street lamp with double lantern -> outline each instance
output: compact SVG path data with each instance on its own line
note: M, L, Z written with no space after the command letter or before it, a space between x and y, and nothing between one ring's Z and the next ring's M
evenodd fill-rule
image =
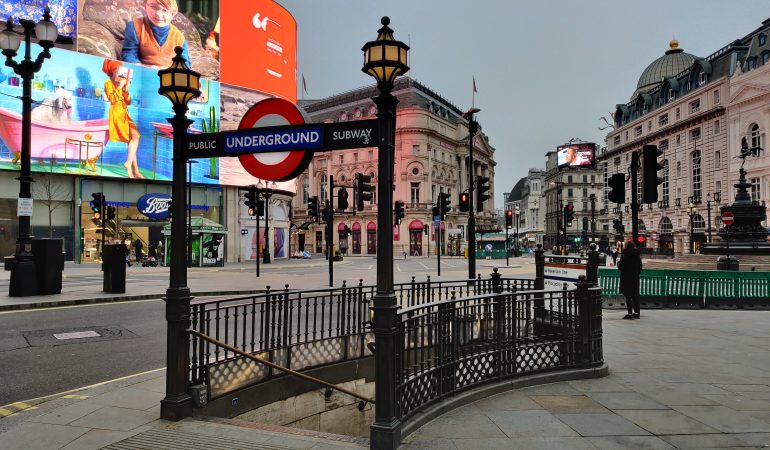
M690 254L694 254L694 217L698 214L697 205L692 202L688 204L687 211L687 215L689 216L690 234Z
M165 295L167 328L167 360L166 393L161 402L161 418L167 420L178 420L192 415L192 398L188 392L188 383L187 372L189 360L188 350L189 338L187 331L190 325L190 303L192 298L187 283L186 238L185 227L186 199L185 184L186 166L185 144L188 128L194 122L186 117L189 101L200 95L200 74L190 69L187 62L183 56L181 47L176 47L172 64L169 68L159 71L160 85L158 93L170 99L175 116L166 120L173 126L172 204L170 282Z
M393 283L393 192L396 115L397 99L392 95L395 79L409 70L407 58L409 46L395 39L389 25L390 19L383 16L377 38L363 45L364 60L363 71L376 79L379 95L372 99L377 107L378 146L377 271L376 295L373 300L372 330L375 337L375 372L378 382L375 387L375 421L371 428L371 442L373 448L397 448L401 439L401 424L397 416L395 392L397 303Z
M51 56L50 51L58 37L57 27L51 20L50 10L47 6L42 20L36 23L32 20L20 19L19 23L23 29L20 34L14 30L13 19L8 18L5 30L0 33L0 49L6 58L5 65L13 69L14 73L22 78L22 128L21 139L19 204L31 209L32 204L31 185L33 181L31 175L31 139L32 81L35 74L41 70L43 61ZM26 211L18 216L19 228L10 280L9 296L29 296L38 294L36 268L32 251L31 214ZM31 41L33 30L38 41L38 45L44 49L34 60L31 55ZM25 45L24 59L20 62L14 60L23 38Z

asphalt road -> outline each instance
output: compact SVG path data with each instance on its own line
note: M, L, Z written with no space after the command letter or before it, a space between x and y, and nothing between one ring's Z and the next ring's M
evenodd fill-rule
M166 334L164 302L159 300L150 300L7 312L0 312L0 405L27 400L164 367ZM328 284L328 268L323 265L308 266L301 261L285 261L267 267L260 282L279 290L286 282L293 288L318 288ZM250 266L232 265L217 270L195 269L190 272L190 284L216 289L213 285L221 280L221 289L235 288L236 280L253 280ZM362 278L367 285L376 283L376 260L372 258L351 258L348 264L335 266L335 285L339 285L343 279L354 285ZM413 275L421 282L429 275L436 280L436 259L415 258L394 261L394 277L396 282L408 282ZM166 268L141 268L128 273L127 294L133 283L156 285L160 296L163 292L169 276ZM74 283L86 290L100 291L101 281L97 268L93 274L88 270L68 276L64 283ZM442 259L442 280L461 279L467 275L467 263L463 259ZM510 263L521 267L505 269L505 273L513 276L532 277L535 265L523 258ZM478 270L484 278L491 272L491 262L479 261ZM103 337L75 337L66 333L95 331Z

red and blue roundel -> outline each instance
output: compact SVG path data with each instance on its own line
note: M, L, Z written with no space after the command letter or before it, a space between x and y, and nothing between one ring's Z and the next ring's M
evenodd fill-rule
M297 177L306 169L313 157L313 151L299 150L290 150L290 151L241 155L239 159L245 170L254 177L270 181L286 181ZM301 110L291 102L278 98L268 98L257 103L249 109L240 122L239 129L243 129L287 125L299 125L305 123L305 118Z
M142 196L137 201L137 208L139 212L151 219L167 219L170 215L170 209L172 197L170 195L162 193L151 193Z

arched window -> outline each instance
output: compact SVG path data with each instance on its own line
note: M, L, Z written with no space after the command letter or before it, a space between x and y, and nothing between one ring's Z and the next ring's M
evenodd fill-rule
M645 232L646 232L646 227L644 222L642 219L638 219L638 223L637 221L638 226L638 230L640 233Z
M305 177L302 182L302 199L303 205L307 205L309 198L309 178Z
M661 235L666 234L672 234L673 232L673 226L671 221L668 217L664 217L660 219L658 230Z
M661 185L662 194L661 198L664 205L668 205L669 199L669 189L670 191L669 184L669 162L667 159L662 162L663 167L662 172L663 177L663 182Z
M701 178L701 155L700 150L694 150L691 155L692 177L692 195L696 201L696 202L700 202L701 198L702 181Z
M704 233L706 225L704 219L700 214L696 214L693 218L693 232L696 233Z
M323 174L320 178L320 185L319 200L322 205L325 202L327 198L326 186L327 188L327 176Z
M761 147L761 137L759 127L755 122L749 127L750 135L751 148L756 148Z

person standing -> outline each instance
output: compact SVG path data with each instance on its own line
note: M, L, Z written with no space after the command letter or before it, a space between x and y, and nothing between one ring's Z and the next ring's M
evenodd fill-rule
M137 263L140 263L142 258L142 251L143 245L141 240L139 239L134 240L135 259Z
M640 319L640 305L639 301L640 291L640 276L643 265L640 254L634 243L629 241L626 245L617 264L620 274L620 292L625 296L628 314L623 317L623 319Z

